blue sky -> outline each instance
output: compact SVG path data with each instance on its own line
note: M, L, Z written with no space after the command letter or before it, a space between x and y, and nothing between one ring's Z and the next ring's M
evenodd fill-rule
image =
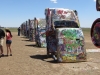
M78 11L78 14L81 27L91 27L94 20L100 17L100 12L96 11L96 4L95 0L0 0L0 25L4 27L19 27L20 25L20 24L29 19L34 19L34 17L43 18L45 17L44 13L44 9L49 7L52 8L60 8L75 9Z

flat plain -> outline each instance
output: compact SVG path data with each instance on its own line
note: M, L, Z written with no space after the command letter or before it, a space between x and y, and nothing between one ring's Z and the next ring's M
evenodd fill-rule
M58 63L54 62L52 58L47 58L46 55L46 48L40 48L36 47L35 42L30 42L28 38L25 38L25 36L17 36L17 29L11 29L13 35L12 42L13 40L12 45L12 52L13 56L3 57L0 58L0 75L100 75L100 52L87 52L87 60L86 62L70 63ZM92 42L91 39L90 34L90 30L89 28L85 28L83 29L85 40L85 45L86 49L100 49L96 47L95 47ZM6 45L4 40L4 53L6 56Z

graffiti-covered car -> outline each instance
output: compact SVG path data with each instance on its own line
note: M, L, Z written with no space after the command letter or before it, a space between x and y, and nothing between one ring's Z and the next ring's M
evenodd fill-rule
M95 20L92 25L91 30L91 38L92 42L94 45L95 46L99 48L100 48L100 18L99 18Z
M57 41L57 45L58 59L59 62L71 62L80 61L84 61L86 58L86 54L84 44L84 36L81 28L79 28L77 23L74 21L54 21L58 23L55 24L56 32L57 35L56 36Z
M39 34L38 41L38 46L41 47L46 47L46 33L45 35L46 30L47 29L43 28L39 30Z
M53 56L54 60L57 60L59 62L73 62L82 61L86 61L86 51L85 47L84 36L81 28L80 25L78 17L78 14L76 10L73 10L61 8L47 8L46 10L45 8L46 24L46 34L47 50L47 55L51 54Z
M43 27L44 29L46 24L45 20L46 21L45 19L41 18L36 18L36 16L34 20L34 24L35 32L34 30L35 34L34 33L35 37L36 46L45 47L46 47L45 40L45 38L43 34L40 33L44 32L45 29L42 31Z

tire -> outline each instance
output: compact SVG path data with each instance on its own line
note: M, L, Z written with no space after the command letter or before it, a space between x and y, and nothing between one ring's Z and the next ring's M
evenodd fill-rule
M93 34L96 23L100 22L100 18L97 18L93 23L91 27L91 35L90 33L91 37L92 42L93 42L93 40L92 38L94 35ZM95 43L96 44L93 43L96 47L100 48L100 44L97 43L98 40L96 40L94 41ZM100 32L96 32L98 34L96 35L100 35L98 33ZM100 41L100 38L99 39Z

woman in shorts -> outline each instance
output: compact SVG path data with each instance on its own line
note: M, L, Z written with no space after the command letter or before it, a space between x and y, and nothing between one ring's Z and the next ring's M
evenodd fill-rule
M7 57L10 49L10 56L12 56L11 46L12 40L12 35L10 30L9 29L5 29L6 33L6 42L7 52Z

